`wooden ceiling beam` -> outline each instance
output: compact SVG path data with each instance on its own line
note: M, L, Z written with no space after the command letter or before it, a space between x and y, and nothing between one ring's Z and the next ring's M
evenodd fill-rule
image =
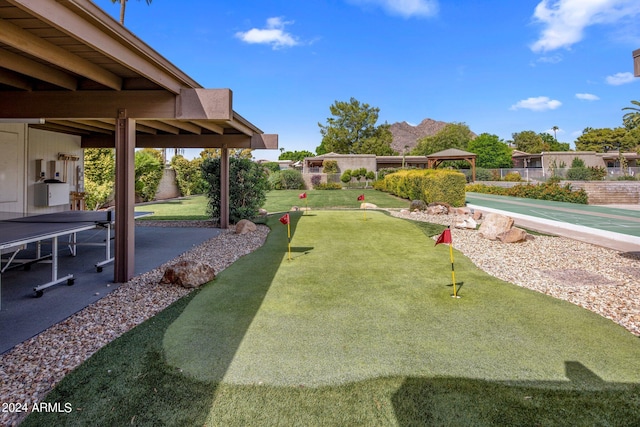
M45 123L49 123L65 127L71 129L71 128L78 129L84 131L100 133L110 135L114 132L86 124L74 121L62 120L50 120Z
M44 81L68 90L76 90L78 85L77 80L72 76L59 70L8 51L4 49L0 49L0 63L3 67L38 80Z
M179 134L180 129L165 122L161 121L139 120L135 123L142 125L165 132L172 134Z
M28 91L32 91L33 87L32 83L22 75L13 72L9 70L3 69L0 68L0 83L14 88L23 90Z
M80 91L70 92L58 91L4 92L0 98L0 110L4 118L91 119L116 117L118 109L126 108L129 116L138 119L176 119L176 96L169 92L163 90L149 91L115 91L97 90L95 91Z
M112 18L103 10L91 2L83 0L58 0L54 1L32 0L9 0L14 4L41 20L70 36L76 38L80 37L88 46L142 76L152 81L161 87L177 95L183 87L200 87L196 82L135 36L128 30Z
M184 131L200 135L202 132L202 128L192 123L186 121L174 120L167 120L163 121L170 125L180 129Z
M202 120L192 120L191 123L221 135L224 133L224 128L221 126L217 124L208 121Z
M66 50L30 33L11 23L3 19L0 19L0 42L4 43L31 55L42 59L48 62L56 65L64 69L82 76L86 78L97 82L111 89L118 90L122 89L122 79L116 75L97 65L75 55Z

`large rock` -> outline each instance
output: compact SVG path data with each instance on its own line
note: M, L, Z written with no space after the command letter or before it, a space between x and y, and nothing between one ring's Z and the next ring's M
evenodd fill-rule
M514 243L526 241L528 234L526 231L516 227L513 227L509 230L504 232L497 235L497 239L503 243Z
M371 203L363 202L365 203L361 203L360 208L363 209L376 209L378 206L372 203Z
M254 223L246 219L241 219L236 225L236 226L235 230L236 234L245 234L251 232L256 231L257 227Z
M160 283L165 284L175 284L187 288L195 288L215 279L215 271L213 267L208 264L199 261L186 260L180 261L167 267L161 280Z
M412 200L410 204L409 210L412 212L417 210L419 211L423 211L427 209L427 205L424 201L420 200Z
M455 228L467 229L471 229L475 230L477 227L477 222L470 216L466 216L468 217L463 217L458 219L454 225Z
M496 240L498 235L510 230L512 227L514 222L513 218L503 215L495 213L488 213L482 223L478 231L481 237L491 240Z

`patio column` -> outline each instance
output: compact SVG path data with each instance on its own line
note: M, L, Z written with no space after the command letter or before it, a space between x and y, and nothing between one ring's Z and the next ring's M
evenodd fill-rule
M121 283L128 281L134 276L135 266L134 252L135 248L135 230L134 215L135 193L135 171L134 167L135 149L135 120L127 117L126 109L120 109L116 120L115 145L115 237L114 282Z
M221 191L220 200L220 227L223 229L229 228L229 178L229 151L227 145L225 144L221 147L220 168L220 193Z

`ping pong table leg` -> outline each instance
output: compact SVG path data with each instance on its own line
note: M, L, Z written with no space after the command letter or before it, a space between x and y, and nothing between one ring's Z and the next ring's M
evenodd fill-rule
M51 281L47 283L38 286L34 288L35 296L37 297L41 297L43 293L43 289L45 289L54 285L67 281L68 285L72 285L74 280L72 274L67 275L61 278L58 278L58 237L52 237L52 246L51 277Z

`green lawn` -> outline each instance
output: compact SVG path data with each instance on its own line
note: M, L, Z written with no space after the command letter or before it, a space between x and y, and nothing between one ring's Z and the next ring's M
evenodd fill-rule
M316 211L292 214L292 261L287 260L287 231L275 215L267 219L272 231L263 247L233 264L205 287L105 347L65 379L46 399L51 402L70 402L75 410L69 414L41 413L30 416L23 425L235 425L242 426L285 425L638 425L640 418L640 340L613 322L569 303L497 280L477 269L468 259L456 252L455 267L461 299L451 298L449 249L444 245L435 246L428 236L442 231L442 226L417 225L379 212L367 212L367 222L360 211Z
M353 189L351 190L286 190L270 191L267 196L267 201L264 207L268 212L282 212L290 210L294 206L305 207L305 200L298 197L302 193L306 191L308 207L313 210L320 209L347 208L359 208L361 202L357 200L359 195L364 194L366 202L372 203L381 208L408 208L410 202L380 191L369 189L365 190L361 189Z
M149 203L136 206L134 211L146 211L155 212L152 216L140 219L143 220L206 220L211 218L207 213L207 209L208 199L203 195L199 195L175 199L154 203Z
M370 202L382 208L408 208L409 201L378 191L369 189L365 190L276 190L267 193L267 200L264 207L268 212L286 212L294 206L305 207L305 201L298 198L301 193L306 192L308 207L312 209L349 208L359 208L361 202L357 201L358 195L365 194L365 202ZM145 218L149 220L203 220L210 219L207 213L207 198L201 195L136 206L135 211L152 211L155 215Z

